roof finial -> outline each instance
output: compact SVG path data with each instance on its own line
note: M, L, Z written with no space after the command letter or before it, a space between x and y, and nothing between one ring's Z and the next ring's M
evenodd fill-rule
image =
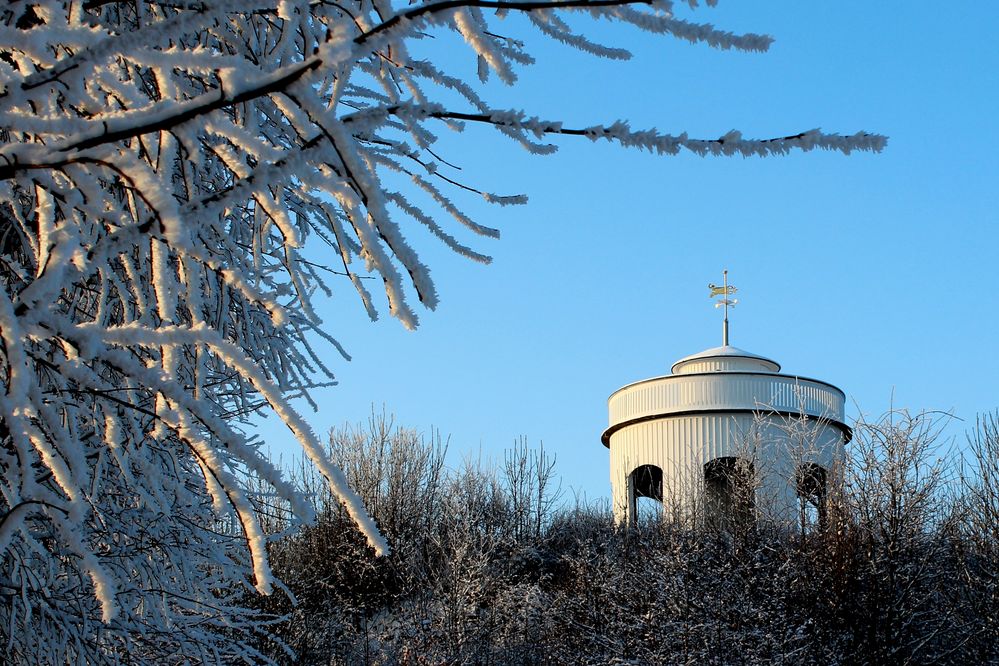
M712 283L707 284L710 290L709 298L713 298L717 296L723 296L720 300L715 302L715 308L724 307L723 336L723 346L729 346L729 332L728 309L731 305L733 307L738 303L738 299L727 298L738 291L737 287L729 285L727 281L727 268L723 272L723 286L717 286Z

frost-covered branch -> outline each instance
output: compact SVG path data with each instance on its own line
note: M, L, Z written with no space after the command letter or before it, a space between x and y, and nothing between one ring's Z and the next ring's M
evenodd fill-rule
M584 128L566 128L561 122L528 117L522 112L497 111L477 114L445 110L441 107L388 107L386 113L482 123L529 133L539 138L548 134L586 137L593 141L602 139L660 154L675 155L683 148L700 155L724 155L763 156L787 153L794 149L805 151L819 149L839 151L848 154L853 150L881 151L888 141L885 136L863 132L848 136L824 133L816 129L782 137L762 139L743 139L741 133L734 130L716 139L691 139L686 134L676 135L663 134L655 130L632 131L626 121L619 121L610 125L601 125Z

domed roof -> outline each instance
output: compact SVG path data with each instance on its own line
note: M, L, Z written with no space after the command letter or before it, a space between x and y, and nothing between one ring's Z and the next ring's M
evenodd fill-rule
M671 370L672 374L684 374L702 372L779 372L780 366L777 361L728 345L708 349L698 353L682 358L674 363Z

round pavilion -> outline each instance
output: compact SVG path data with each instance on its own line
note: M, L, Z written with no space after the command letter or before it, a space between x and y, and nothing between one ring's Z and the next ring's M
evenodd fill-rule
M844 419L845 393L827 382L783 373L777 361L726 344L677 360L668 375L638 381L615 391L608 399L609 425L600 439L609 449L614 516L621 523L635 523L643 497L661 502L663 515L709 521L722 525L743 522L765 514L783 520L819 525L826 519L827 489L843 458L844 446L853 436Z

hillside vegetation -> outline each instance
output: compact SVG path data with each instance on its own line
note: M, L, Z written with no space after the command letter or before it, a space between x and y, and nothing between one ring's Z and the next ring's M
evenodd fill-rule
M270 545L274 569L298 602L275 594L262 610L284 617L260 646L278 661L315 664L999 664L999 426L994 416L981 420L960 453L942 451L933 418L895 413L876 423L858 423L840 486L831 492L829 520L823 529L801 529L769 521L763 505L752 522L720 530L670 510L631 529L615 529L608 506L561 499L553 459L518 442L496 466L468 462L458 470L445 467L443 442L374 417L367 428L344 428L331 433L329 447L393 548L389 557L377 559L349 517L308 471L296 481L315 498L320 518L315 526L292 529L278 507L271 507L270 531L286 533Z

